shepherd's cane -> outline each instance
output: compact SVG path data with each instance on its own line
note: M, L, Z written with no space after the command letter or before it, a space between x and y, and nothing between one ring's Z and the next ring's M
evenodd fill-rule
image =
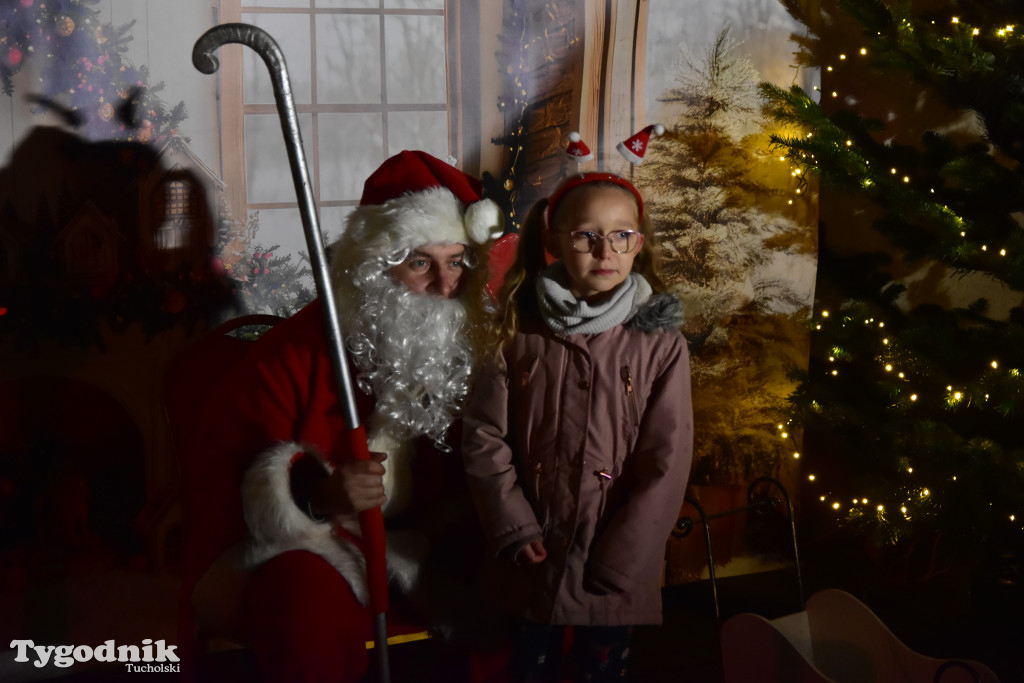
M345 359L342 334L329 277L323 243L303 149L291 85L283 54L274 39L258 27L240 23L230 23L212 27L195 42L192 57L193 65L202 73L213 74L220 65L213 53L220 46L231 43L247 45L259 54L269 69L300 209L303 227L312 264L315 283L320 299L338 394L343 407L350 449L356 458L368 460L370 456L365 432L357 411L352 379ZM374 634L380 680L385 683L390 680L385 613L388 606L384 527L381 507L360 513L360 522L365 549L370 606L374 614Z

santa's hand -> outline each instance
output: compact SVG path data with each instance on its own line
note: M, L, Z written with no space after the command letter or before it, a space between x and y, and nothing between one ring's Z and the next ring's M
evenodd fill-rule
M316 510L330 517L352 515L384 504L387 500L384 489L383 477L385 469L382 463L387 457L385 453L370 452L370 460L347 460L340 464L325 481L318 498L324 504Z

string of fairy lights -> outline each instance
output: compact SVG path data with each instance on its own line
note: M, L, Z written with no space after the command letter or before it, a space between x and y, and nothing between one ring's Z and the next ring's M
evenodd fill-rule
M992 396L987 384L1007 380L1017 382L1021 377L1021 369L1005 366L997 357L980 362L977 371L982 375L976 387L946 385L940 396L929 396L908 367L884 321L869 316L861 321L849 315L832 316L828 310L822 310L812 324L812 332L821 332L827 324L860 325L876 330L878 351L875 357L884 375L894 379L890 409L908 410L926 401L941 401L949 411L969 406L977 408L989 403ZM935 505L933 490L943 482L926 480L931 476L920 468L916 472L912 462L904 462L899 469L907 480L894 483L892 492L881 500L862 495L845 496L833 493L829 484L812 471L804 476L814 492L811 497L837 515L870 517L883 524L891 522L890 511L895 509L903 520L910 521L927 506ZM833 141L831 151L847 153L847 172L856 173L862 188L872 190L884 183L897 183L913 191L914 183L911 174L893 165L879 174L851 137L837 137L842 131L832 123L833 129L824 131ZM928 186L925 200L934 205L934 214L961 239L954 253L962 258L984 255L1005 258L1010 254L1009 246L970 242L971 222L946 205L935 200L936 189ZM816 129L787 140L777 139L775 144L788 150L778 160L791 162L791 176L798 181L788 201L790 205L808 190L808 172L820 173L819 161L812 149L816 133L824 132ZM954 15L948 20L957 41L987 34L1003 40L1022 40L1014 25L1008 24L987 29L971 26ZM849 351L836 345L826 359L825 380L841 377L841 360L848 359ZM778 437L790 448L792 460L800 460L799 440L793 433L791 420L777 425ZM835 55L836 63L823 65L828 74L853 61L850 54L841 52ZM914 24L903 18L899 27L901 31L914 32ZM1006 511L1006 522L1017 523L1019 513ZM861 47L852 57L868 58L868 47ZM840 90L830 90L827 95L837 100L841 95ZM952 483L959 481L960 474L947 475ZM790 101L793 107L808 105ZM821 410L813 401L810 408Z
M556 58L549 46L554 44L552 40L558 34L569 48L577 46L580 40L580 35L568 35L568 27L564 25L535 30L530 25L530 15L545 17L553 20L558 14L549 2L542 12L535 12L527 0L514 0L508 10L504 60L506 64L507 82L497 104L499 111L513 114L513 119L505 135L492 139L493 143L502 145L508 155L503 173L502 186L509 196L509 212L507 218L510 226L518 232L520 226L516 210L516 199L520 185L519 174L526 134L526 116L530 101L529 81L532 70L543 64L555 62Z
M941 221L957 233L963 242L954 249L954 254L961 259L969 259L982 255L995 255L1004 259L1010 253L1008 245L972 244L967 241L971 222L958 214L947 205L931 202L934 206L935 214L941 217ZM790 168L791 176L799 181L793 192L798 199L807 189L806 172L820 170L817 156L791 139L791 154L779 156L780 161L792 161L798 164ZM875 188L884 183L885 179L878 177L871 168L871 161L857 152L855 141L845 136L844 141L834 141L833 146L836 152L845 148L864 189ZM988 29L988 33L1004 40L1012 38L1021 41L1012 23ZM959 17L953 16L948 23L970 36L980 36L985 33L982 29L970 26L960 21ZM889 176L896 178L909 188L913 186L911 175L894 167L889 167ZM841 63L850 62L850 56L844 52L836 54L836 60ZM868 47L862 47L857 52L858 57L865 58L869 55ZM804 143L815 139L815 131L805 133ZM837 69L837 64L828 64L824 66L826 72L832 73ZM904 19L905 30L912 32L914 26ZM839 90L830 90L830 96L837 99L840 95ZM935 187L928 187L928 195L936 195ZM788 198L788 205L794 205L794 198ZM815 91L821 92L821 87L814 86ZM836 134L842 132L837 129L829 133Z
M898 410L910 408L928 398L910 376L914 373L903 369L895 359L899 355L891 350L896 346L887 331L885 322L866 317L863 326L876 329L878 345L881 349L875 359L885 374L895 376L905 387L895 392L890 408ZM820 502L837 513L846 514L862 514L873 511L878 521L885 522L888 507L885 502L872 501L865 495L853 496L848 504L844 498L829 492L814 494ZM923 503L931 504L932 492L939 482L911 482L897 488L903 493L902 500L897 501L898 509L904 520L911 520L915 512L915 507ZM937 398L949 409L988 403L992 397L988 391L947 384L944 393ZM1017 368L1004 366L1000 359L990 359L977 369L983 374L977 386L984 387L987 377L1001 375L1015 382L1021 382L1021 371ZM826 377L839 377L840 370L832 366L851 354L837 345L828 357L829 367L824 370ZM833 322L834 316L824 309L813 326L814 331L822 331L823 326ZM797 442L790 434L787 425L778 424L779 438L793 444ZM808 485L827 488L827 483L821 482L814 472L806 474ZM908 477L915 476L915 467L908 461L900 470ZM860 323L851 316L843 315L837 322L842 326ZM1006 521L1016 523L1018 514L1014 512L1006 512ZM959 474L949 475L950 484L959 481ZM794 450L791 457L798 460L802 454Z

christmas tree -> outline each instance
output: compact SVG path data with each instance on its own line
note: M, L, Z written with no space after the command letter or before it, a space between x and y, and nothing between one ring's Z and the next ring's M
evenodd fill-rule
M806 346L798 341L809 304L814 268L813 234L791 217L797 211L788 201L796 182L776 155L767 154L767 119L761 115L757 71L723 30L702 58L683 57L675 87L659 96L666 124L664 134L653 139L644 164L635 171L637 183L646 188L649 211L657 228L663 260L663 277L685 306L684 330L692 349L695 419L703 427L696 433L694 482L745 483L758 476L778 476L794 452L788 433L777 428L793 385L786 379L786 368L805 365ZM804 291L791 275L804 272Z
M274 244L266 248L257 236L260 229L259 212L253 212L245 224L231 218L225 202L219 217L218 242L214 249L224 258L215 257L215 268L226 276L231 286L237 309L232 313L239 315L260 313L289 317L314 299L316 295L312 288L312 273L306 253L299 251L299 264L292 263L292 255L279 255L279 245Z
M808 28L798 58L822 69L822 95L764 84L762 89L777 120L800 126L801 134L773 136L778 151L822 184L823 239L810 368L791 399L805 428L805 523L854 533L878 550L900 557L922 579L965 566L1012 585L1012 555L1020 552L1024 532L1024 431L1019 427L1024 407L1024 310L1021 305L1024 282L1024 169L1024 46L1014 24L1021 11L1008 2L964 0L917 9L919 3L845 0L823 6L821 16L806 15L798 2L786 2L788 11ZM868 225L875 235L864 239L885 248L849 249L828 250L830 234L840 244L846 231L863 237Z
M229 270L229 276L241 306L245 313L263 313L289 317L313 300L316 296L310 286L312 272L308 266L292 264L292 255L274 255L280 245L273 245L268 249L257 243L250 254ZM307 260L306 255L300 251L300 259Z
M147 68L130 64L126 56L134 22L117 27L99 21L99 11L92 9L99 0L6 0L0 4L0 87L6 95L13 95L15 75L31 60L36 61L37 83L29 97L41 107L62 111L68 123L92 140L122 140L161 145L169 134L173 134L186 115L183 101L169 110L158 95L163 83L150 84Z

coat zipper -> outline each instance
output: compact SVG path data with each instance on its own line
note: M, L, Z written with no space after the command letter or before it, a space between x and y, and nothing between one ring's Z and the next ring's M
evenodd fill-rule
M543 511L539 522L542 529L542 533L546 533L549 521L549 508L545 501L541 500L541 478L543 470L543 466L542 462L538 461L533 464L534 485L535 499L537 507Z
M629 398L629 402L634 425L639 425L639 411L637 401L632 382L631 368L627 365L622 367L621 372L621 377L625 383L626 393Z

